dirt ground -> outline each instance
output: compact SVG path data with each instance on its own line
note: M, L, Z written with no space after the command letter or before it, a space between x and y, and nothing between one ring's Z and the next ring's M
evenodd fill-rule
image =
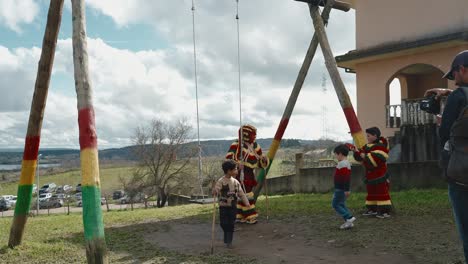
M308 237L310 226L295 224L291 225L275 221L271 221L250 225L237 225L232 249L225 248L222 240L223 232L217 224L214 247L215 254L223 253L242 256L248 259L254 259L259 263L376 263L415 263L411 258L397 253L384 251L377 246L373 247L357 247L353 245L345 245L338 243L333 239L329 240ZM180 253L197 255L204 254L209 254L211 246L211 225L207 223L189 223L166 222L163 228L159 229L156 233L149 233L144 235L145 240L159 247L176 251Z

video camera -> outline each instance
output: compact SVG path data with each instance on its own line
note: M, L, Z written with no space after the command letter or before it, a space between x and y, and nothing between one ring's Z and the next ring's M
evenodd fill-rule
M428 113L436 115L440 113L440 101L436 99L436 95L434 94L433 94L426 97L419 102L420 109Z

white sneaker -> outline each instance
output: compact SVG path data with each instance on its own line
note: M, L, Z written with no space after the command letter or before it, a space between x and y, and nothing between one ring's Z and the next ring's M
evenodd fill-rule
M352 217L346 220L346 222L348 222L352 223L357 219L354 217Z
M344 230L345 229L349 229L353 227L355 225L351 222L346 221L345 223L340 226L340 229Z

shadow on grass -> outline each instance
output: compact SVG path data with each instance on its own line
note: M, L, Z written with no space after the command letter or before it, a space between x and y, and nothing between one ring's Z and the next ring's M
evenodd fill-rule
M202 263L232 263L233 260L237 261L253 263L251 259L243 259L237 256L217 253L213 255L209 255L209 247L203 254L193 254L193 252L181 251L180 248L175 250L164 246L160 247L158 243L151 240L151 236L166 233L180 224L189 224L196 227L198 223L207 223L205 219L209 219L208 215L200 215L190 217L166 221L160 221L156 220L149 222L109 227L105 228L106 241L110 263ZM81 245L85 244L83 233L74 233L66 237L55 238L44 241L47 243L59 243L64 241L75 244ZM203 239L210 238L212 234L208 233ZM190 238L179 237L181 241L185 239L194 239ZM197 244L196 238L192 243Z
M10 248L8 246L4 246L0 248L0 255L6 254Z

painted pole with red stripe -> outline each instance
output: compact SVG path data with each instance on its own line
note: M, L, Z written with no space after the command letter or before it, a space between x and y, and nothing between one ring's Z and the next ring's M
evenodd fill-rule
M346 119L356 146L359 148L363 147L366 143L366 138L364 133L361 128L354 109L338 70L336 62L330 47L329 41L325 31L324 24L320 16L319 10L318 6L309 4L310 14L312 18L314 26L325 60L326 67L329 73L341 106L345 115ZM328 0L327 2L334 2L334 0Z
M72 0L73 39L72 37L73 49L74 74L77 97L80 151L82 183L83 219L86 248L86 252L88 263L108 263L107 250L105 240L104 229L101 206L101 196L98 155L97 142L97 136L95 122L95 115L92 100L92 89L88 72L88 56L87 49L86 28L85 9L84 0Z
M17 195L18 199L15 208L13 222L10 231L8 246L12 248L21 244L23 235L29 212L32 198L32 192L37 164L37 160L40 142L40 137L44 111L47 99L57 40L60 27L64 0L51 0L49 8L45 32L43 40L41 55L38 67L34 93L30 112L27 132L25 142L20 180Z
M270 160L268 167L260 171L257 177L257 185L254 191L254 198L256 201L264 185L267 173L268 173L277 151L288 124L293 111L304 82L311 64L316 52L319 43L317 34L314 35L311 41L299 73L294 85L293 89L289 98L281 120L270 147L267 153L267 156ZM325 24L328 22L329 15L333 6L327 3L322 13L321 18Z

